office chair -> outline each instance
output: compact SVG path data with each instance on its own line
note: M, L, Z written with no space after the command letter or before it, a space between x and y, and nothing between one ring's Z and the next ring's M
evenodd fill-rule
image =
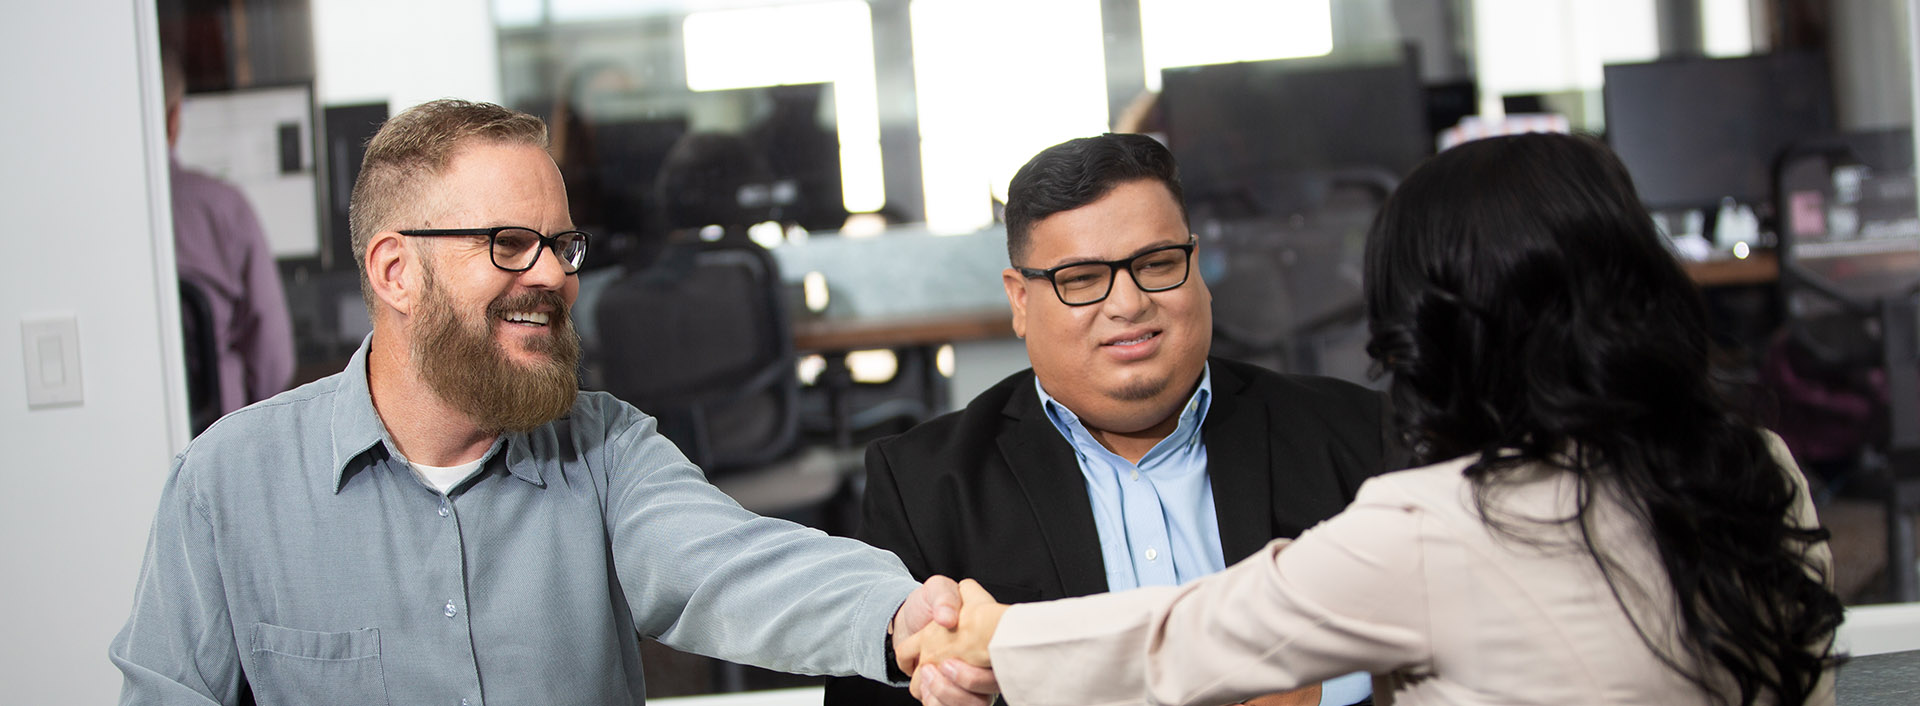
M1259 188L1262 198L1225 204L1197 204L1195 222L1201 244L1197 264L1213 294L1213 353L1286 372L1329 375L1370 386L1364 352L1364 310L1360 277L1366 233L1374 215L1397 183L1391 174L1379 169L1356 168L1273 176L1273 182Z
M844 533L851 529L834 502L843 492L849 460L847 454L799 445L799 392L792 338L777 265L766 250L750 242L721 241L670 245L657 265L607 284L596 310L605 389L658 419L659 430L705 470L711 480L748 509Z
M1786 150L1774 164L1774 201L1778 206L1780 285L1790 313L1769 368L1782 400L1782 432L1798 455L1811 455L1815 464L1832 461L1817 443L1841 438L1862 447L1838 477L1844 482L1873 485L1867 492L1882 499L1886 520L1887 576L1893 601L1920 601L1920 569L1916 568L1915 518L1920 515L1920 324L1920 272L1909 266L1886 266L1912 245L1913 236L1876 238L1834 222L1846 208L1828 208L1846 198L1835 198L1835 167L1865 167L1897 177L1881 185L1907 183L1904 199L1890 199L1902 213L1882 213L1877 216L1913 219L1911 141L1900 133L1834 135L1801 143ZM1863 398L1871 414L1838 431L1803 424L1837 403ZM1819 386L1818 395L1798 394L1802 386ZM1852 197L1864 209L1869 202Z
M852 479L861 459L847 451L799 444L799 393L794 349L777 263L765 249L749 241L725 239L717 242L671 243L651 267L628 273L606 285L592 314L596 320L603 388L656 418L659 430L707 473L709 480L749 511L803 523L833 534L850 535L856 521L858 502ZM672 661L649 656L650 663L679 664L680 676L705 664L713 691L741 692L758 670L720 660L680 654L655 646Z
M948 410L949 392L937 368L937 344L886 349L895 362L894 374L883 380L856 380L847 363L849 351L830 351L819 353L826 364L812 384L801 388L802 437L825 440L843 447L862 447L879 438L903 432Z
M212 310L208 297L200 286L187 279L180 279L179 284L180 306L189 409L190 435L197 436L221 416L219 368L219 354Z
M792 449L798 417L791 413L797 393L788 323L777 294L777 264L758 246L700 243L671 247L659 265L608 284L596 313L606 361L606 389L658 418L662 431L712 475L770 460Z

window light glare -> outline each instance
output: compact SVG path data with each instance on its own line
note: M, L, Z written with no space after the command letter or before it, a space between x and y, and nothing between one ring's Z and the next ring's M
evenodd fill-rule
M867 4L860 0L836 1L688 13L682 24L687 83L693 91L724 90L831 81L840 142L843 204L851 212L874 212L885 205L871 15ZM796 46L794 37L808 37L806 47Z
M1172 67L1317 56L1333 51L1331 0L1140 0L1143 52L1148 90L1160 90L1161 69Z
M1701 0L1701 6L1704 52L1711 57L1730 57L1745 56L1753 53L1753 31L1748 0Z

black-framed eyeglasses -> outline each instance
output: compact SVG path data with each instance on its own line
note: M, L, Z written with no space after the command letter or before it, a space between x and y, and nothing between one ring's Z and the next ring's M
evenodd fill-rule
M549 236L528 228L512 226L498 226L486 228L434 229L414 229L397 231L400 235L428 237L461 236L487 236L490 240L490 256L493 264L499 269L510 272L525 272L533 267L542 251L550 249L555 253L565 272L571 274L576 273L584 261L591 235L574 229Z
M1186 243L1155 248L1121 260L1071 263L1043 270L1021 267L1015 269L1029 279L1048 279L1062 304L1073 306L1084 306L1101 302L1109 296L1117 271L1127 270L1140 290L1146 292L1161 292L1182 286L1189 277L1191 255L1197 240L1191 235Z

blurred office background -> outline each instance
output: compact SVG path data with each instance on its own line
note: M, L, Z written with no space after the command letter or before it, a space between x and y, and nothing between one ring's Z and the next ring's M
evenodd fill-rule
M84 0L11 7L0 40L9 62L5 204L15 221L4 293L10 315L0 350L8 403L0 430L17 454L0 518L1 601L11 637L0 642L10 703L106 701L118 690L104 647L123 620L167 458L188 439L189 363L174 280L157 57L162 35L182 49L190 90L180 160L242 185L265 221L295 323L299 383L335 372L369 329L346 241L345 202L363 142L388 114L443 95L500 102L548 118L577 224L597 235L574 316L587 342L582 384L636 402L742 504L839 533L852 532L864 442L953 408L1026 362L997 281L1006 256L997 210L1013 171L1038 149L1074 137L1121 129L1156 134L1181 159L1203 272L1215 294L1215 354L1381 386L1365 360L1358 257L1374 208L1413 165L1448 143L1515 130L1577 130L1605 136L1619 151L1711 304L1728 390L1785 433L1818 481L1823 518L1835 530L1841 591L1854 604L1914 599L1912 512L1920 420L1912 294L1920 275L1913 169L1915 3L1908 0L294 0ZM662 696L812 683L665 651L649 647L649 692ZM44 403L34 388L68 382L81 399Z

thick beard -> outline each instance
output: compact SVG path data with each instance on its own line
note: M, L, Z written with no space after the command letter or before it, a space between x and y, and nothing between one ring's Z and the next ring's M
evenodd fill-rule
M536 291L494 299L479 322L461 317L429 267L423 272L425 291L421 315L410 342L414 368L438 398L464 413L483 433L526 432L563 416L571 407L579 390L576 369L580 352L578 335L571 325L564 299L555 291ZM513 361L493 334L493 325L508 311L548 310L551 335L528 340L531 351L545 355L544 361L523 365Z

